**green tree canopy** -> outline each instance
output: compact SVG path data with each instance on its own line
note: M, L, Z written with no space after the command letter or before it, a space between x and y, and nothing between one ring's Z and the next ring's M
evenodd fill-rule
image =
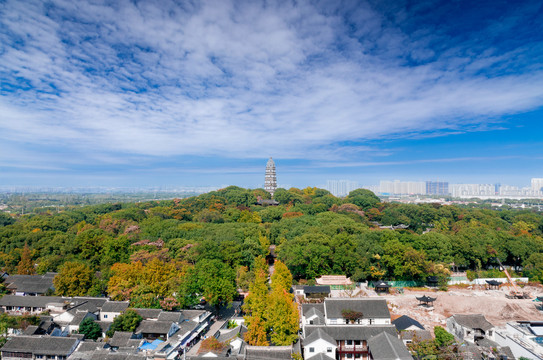
M79 327L79 332L80 334L84 334L87 339L95 340L101 337L102 335L102 331L100 325L93 320L93 319L89 317L84 319L81 323Z
M143 319L136 311L129 309L120 315L115 318L110 328L105 335L111 338L116 331L133 332L138 326Z

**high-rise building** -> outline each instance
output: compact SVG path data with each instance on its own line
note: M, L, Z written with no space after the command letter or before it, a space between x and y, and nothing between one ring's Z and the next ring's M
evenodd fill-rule
M358 189L358 183L354 181L346 180L327 180L326 189L331 192L334 196L339 197L347 196L351 191Z
M454 197L479 196L491 196L496 194L496 185L492 184L450 184L449 187L450 194Z
M381 180L379 187L379 192L382 194L412 195L413 194L426 194L425 183L423 182L410 182L412 181L405 182L398 180L391 181Z
M539 192L543 192L543 178L532 178L531 181L531 187L533 191Z
M276 173L276 167L274 162L271 156L267 163L266 167L265 176L265 182L264 189L271 194L272 198L273 198L274 193L277 188Z
M448 182L430 181L426 181L426 194L429 195L448 195L449 193Z

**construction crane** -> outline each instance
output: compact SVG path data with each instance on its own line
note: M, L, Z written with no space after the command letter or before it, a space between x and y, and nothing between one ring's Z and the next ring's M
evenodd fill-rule
M505 268L497 256L495 259L503 270L507 277L509 282L511 285L513 289L508 296L509 298L524 299L530 298L530 294L521 291L514 282L506 268Z

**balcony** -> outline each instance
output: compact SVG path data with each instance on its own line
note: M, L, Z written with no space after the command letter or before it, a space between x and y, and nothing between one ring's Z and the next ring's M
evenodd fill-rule
M339 345L338 350L339 353L351 353L353 354L358 353L356 354L366 353L368 350L367 346L361 345Z

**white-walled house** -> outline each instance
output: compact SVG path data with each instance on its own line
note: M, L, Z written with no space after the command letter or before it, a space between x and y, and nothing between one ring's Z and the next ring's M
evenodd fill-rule
M362 299L358 298L348 299L337 299L327 298L324 302L324 309L325 323L328 325L337 325L341 324L350 325L387 325L391 324L390 315L385 299ZM353 322L344 317L344 311L353 311L361 314L361 317Z
M113 322L115 317L119 316L123 312L129 307L129 301L106 301L103 305L100 311L100 315L99 320L106 322Z
M369 360L376 356L386 356L389 351L405 354L409 354L402 341L398 339L396 328L391 324L390 315L386 301L382 299L336 299L326 298L322 304L302 304L302 321L304 337L302 341L304 358L317 360L336 359L342 360L353 359L364 359ZM386 340L386 347L374 346L375 354L372 354L369 348L369 340L385 332L388 336L377 338ZM349 320L347 313L355 314ZM389 341L391 337L398 341Z
M336 352L337 348L337 343L335 339L329 335L322 329L318 328L303 340L303 345L304 359L309 359L319 354L323 354L331 359L335 359Z
M463 341L474 343L478 340L486 338L490 340L494 340L494 325L487 321L483 314L456 314L446 319L447 331L453 334L457 338Z

